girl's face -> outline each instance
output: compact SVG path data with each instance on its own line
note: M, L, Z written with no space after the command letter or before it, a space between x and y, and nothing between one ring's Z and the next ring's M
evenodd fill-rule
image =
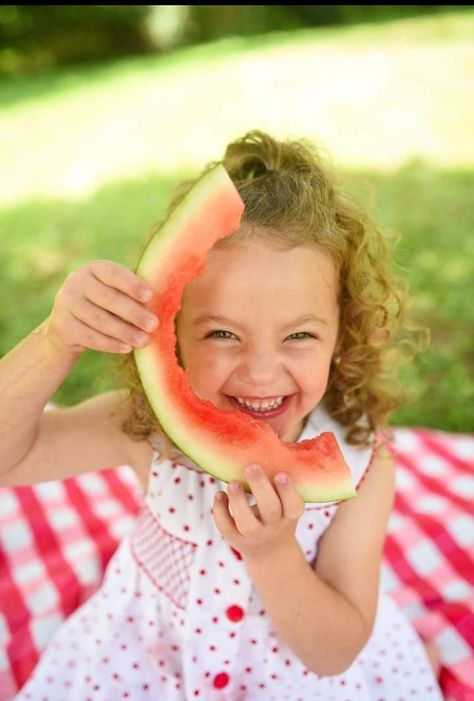
M303 428L305 416L320 402L327 388L330 366L338 335L338 282L335 267L329 256L312 247L298 247L290 251L276 251L260 241L253 240L249 243L209 252L205 274L192 280L185 288L182 305L176 320L178 343L182 365L188 370L191 389L199 398L208 400L221 409L241 410L236 398L251 400L287 397L279 413L273 416L251 415L271 426L282 441L295 442ZM307 316L314 317L305 321L299 319Z

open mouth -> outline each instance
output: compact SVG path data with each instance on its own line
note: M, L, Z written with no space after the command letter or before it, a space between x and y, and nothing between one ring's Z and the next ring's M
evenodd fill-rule
M283 398L281 405L273 409L254 410L248 407L243 405L234 397L226 395L236 409L253 417L258 419L275 417L285 412L289 405L294 395L288 395Z

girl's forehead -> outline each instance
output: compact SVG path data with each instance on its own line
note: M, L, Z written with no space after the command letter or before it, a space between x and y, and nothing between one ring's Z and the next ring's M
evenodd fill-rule
M290 302L294 304L295 299L307 303L324 301L326 306L333 308L337 301L338 282L336 268L330 256L314 247L300 246L287 251L278 250L260 242L250 242L211 250L208 255L206 268L203 274L191 281L185 289L183 297L183 304L214 306L229 303L237 306L254 304L285 305Z

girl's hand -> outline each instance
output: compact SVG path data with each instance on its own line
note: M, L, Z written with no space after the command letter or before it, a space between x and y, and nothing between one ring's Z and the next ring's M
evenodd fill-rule
M149 341L149 333L157 327L159 321L144 305L153 298L153 290L149 285L127 268L108 260L99 260L87 263L68 276L56 295L52 312L46 321L45 332L46 336L55 347L74 355L89 349L111 353L129 353L133 346L145 346Z
M294 542L297 523L304 510L304 503L287 474L285 483L280 483L275 479L275 489L261 468L253 475L248 466L245 472L251 489L256 499L257 504L249 507L241 482L231 482L227 489L228 496L223 492L218 492L215 497L213 508L213 514L216 525L222 536L236 549L241 553L244 559L266 556L271 556L272 552L286 547ZM233 518L229 512L229 504L232 508ZM233 485L239 486L236 491L232 490ZM223 501L218 501L218 495L222 495Z

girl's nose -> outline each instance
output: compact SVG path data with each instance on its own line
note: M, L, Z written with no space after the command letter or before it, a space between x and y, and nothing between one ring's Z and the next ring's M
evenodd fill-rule
M268 388L276 377L278 364L278 355L273 351L249 351L242 362L240 369L240 378L252 386L259 387Z

